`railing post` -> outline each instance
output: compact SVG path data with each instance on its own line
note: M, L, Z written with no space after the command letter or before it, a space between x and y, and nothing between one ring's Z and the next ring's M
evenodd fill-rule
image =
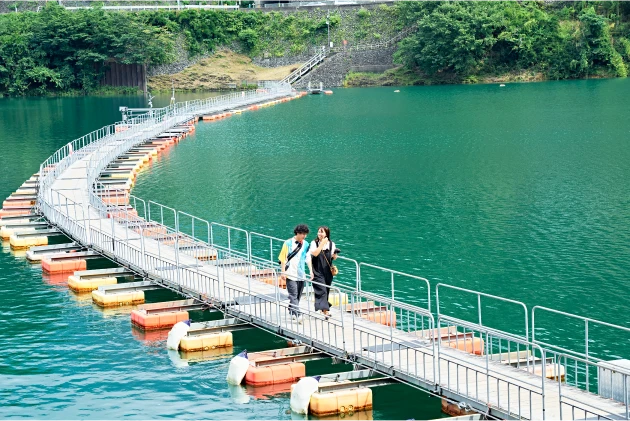
M545 396L545 391L546 369L546 354L545 350L541 347L540 352L541 350L542 366L541 379L542 401L542 417L544 421L546 419ZM559 371L557 374L559 381L561 380Z
M392 355L393 353L393 324L395 309L392 303L396 300L395 299L394 273L392 271L391 276L391 290L392 304L390 304L390 337L390 343L392 347Z
M589 358L589 337L588 320L585 320L585 357L586 361L585 368L585 374L586 388L587 392L588 392L590 388L589 379L589 362L588 364ZM612 394L612 390L611 388L611 392Z
M482 326L483 326L482 322L482 318L481 301L481 295L479 294L477 294L478 302L478 315L479 325Z

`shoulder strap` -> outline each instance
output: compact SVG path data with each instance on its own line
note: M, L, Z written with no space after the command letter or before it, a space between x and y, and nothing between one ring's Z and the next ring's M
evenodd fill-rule
M288 263L301 249L303 245L303 242L301 242L287 257L287 259L286 263ZM293 241L292 239L291 241Z
M332 269L331 264L327 257L326 258L325 252L326 251L322 250L322 253L326 262L331 270L332 273ZM332 247L331 250L331 259L332 257ZM330 246L332 246L332 243L329 242Z

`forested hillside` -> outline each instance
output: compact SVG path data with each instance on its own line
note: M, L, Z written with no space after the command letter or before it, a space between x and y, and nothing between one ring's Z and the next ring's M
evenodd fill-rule
M630 60L630 2L399 2L394 5L352 10L352 23L348 25L348 12L332 11L329 18L331 39L337 44L349 38L354 44L383 39L393 32L415 24L418 30L400 43L396 58L406 73L418 76L407 80L447 83L476 82L485 76L524 72L536 74L538 80L592 77L626 77ZM175 42L182 39L187 53L192 56L210 53L219 47L226 47L253 56L287 56L305 54L313 47L327 43L327 26L324 12L317 15L302 12L290 14L247 11L231 12L205 10L126 12L109 12L98 8L70 12L50 2L41 12L0 14L0 95L38 95L94 92L99 85L108 59L124 63L164 64L175 60Z
M90 92L98 86L106 60L111 58L126 64L136 63L159 64L174 61L174 42L183 37L188 54L193 56L212 51L219 46L228 46L251 55L267 52L279 54L286 53L275 51L278 45L286 45L290 53L300 54L311 45L326 43L327 29L326 19L312 19L303 14L284 15L279 13L245 12L228 12L208 10L112 12L97 8L70 12L50 2L42 11L0 15L0 94L17 95L77 91ZM334 15L329 19L332 31L339 24L340 18Z
M402 41L397 56L401 62L426 74L463 81L475 82L480 76L522 72L537 73L541 79L582 78L592 76L627 77L630 60L630 2L561 2L553 3L531 2L404 2L399 6L404 10L403 17L408 23L418 23L418 32Z

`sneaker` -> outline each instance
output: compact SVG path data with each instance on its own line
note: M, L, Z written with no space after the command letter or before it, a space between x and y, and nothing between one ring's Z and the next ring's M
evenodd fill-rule
M300 315L297 319L298 324L303 324L303 317Z
M291 317L292 321L297 322L298 320L298 319L296 315L292 315Z

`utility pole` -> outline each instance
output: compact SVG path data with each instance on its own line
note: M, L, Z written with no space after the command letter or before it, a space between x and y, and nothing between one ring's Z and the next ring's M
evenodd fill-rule
M172 78L172 96L170 100L170 104L171 106L175 104L175 94L174 85L174 81Z
M329 11L327 11L327 16L326 20L327 28L328 44L328 48L331 48L330 37L330 26L329 15Z

